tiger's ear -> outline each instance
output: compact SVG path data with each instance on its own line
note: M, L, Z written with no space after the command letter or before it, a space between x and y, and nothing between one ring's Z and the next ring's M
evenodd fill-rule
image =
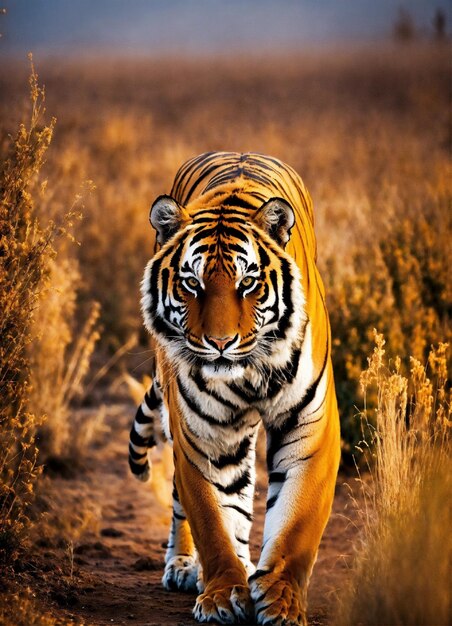
M162 245L173 235L179 230L182 220L182 208L177 201L168 195L161 195L156 199L151 208L149 218L151 224L157 232L157 242Z
M271 198L260 207L254 216L254 220L258 226L270 235L280 246L284 248L290 238L290 232L295 222L295 214L293 209L288 202L281 198Z

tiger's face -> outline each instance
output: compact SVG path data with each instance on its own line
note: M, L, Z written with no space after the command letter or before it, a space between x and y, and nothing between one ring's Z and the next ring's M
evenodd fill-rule
M266 211L258 210L252 220L246 219L237 211L221 211L221 206L202 210L191 219L184 219L184 211L172 198L164 197L157 200L151 211L151 221L163 246L147 266L142 286L142 307L146 326L166 348L174 359L198 368L208 377L233 378L242 377L247 367L258 367L261 362L273 362L276 367L286 363L290 356L290 346L298 334L304 315L298 268L282 248L289 237L291 222L290 208L282 199L277 206L265 203Z

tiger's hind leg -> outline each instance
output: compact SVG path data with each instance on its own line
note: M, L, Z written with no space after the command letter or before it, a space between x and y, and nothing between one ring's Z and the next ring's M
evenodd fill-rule
M173 494L173 513L165 560L165 568L162 580L163 586L168 590L197 591L198 571L198 567L197 556L189 524L182 506L180 503L176 487L174 485Z

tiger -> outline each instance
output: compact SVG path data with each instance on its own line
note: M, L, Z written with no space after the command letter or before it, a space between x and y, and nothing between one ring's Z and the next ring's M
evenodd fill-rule
M312 200L296 170L275 158L256 153L208 152L188 160L178 170L170 194L157 197L150 210L150 220L155 236L154 256L147 265L141 287L143 319L155 350L155 369L152 385L138 409L130 434L129 461L132 472L141 480L149 479L150 467L147 451L163 436L172 443L174 462L173 511L162 582L167 590L196 591L197 597L193 611L196 621L232 624L254 620L259 624L306 626L308 584L321 538L331 511L340 456L340 430L331 358L331 335L323 285L316 263L317 255ZM268 483L263 539L257 569L250 560L249 539L253 517L256 441L260 425L266 430Z

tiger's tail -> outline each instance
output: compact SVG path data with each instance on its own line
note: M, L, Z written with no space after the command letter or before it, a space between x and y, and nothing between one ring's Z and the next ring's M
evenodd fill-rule
M161 395L155 378L149 390L145 393L144 398L136 413L130 433L129 442L129 466L134 476L138 479L144 482L148 481L151 476L151 465L148 455L148 449L156 446L156 437L154 421L159 419L159 411L161 403Z

